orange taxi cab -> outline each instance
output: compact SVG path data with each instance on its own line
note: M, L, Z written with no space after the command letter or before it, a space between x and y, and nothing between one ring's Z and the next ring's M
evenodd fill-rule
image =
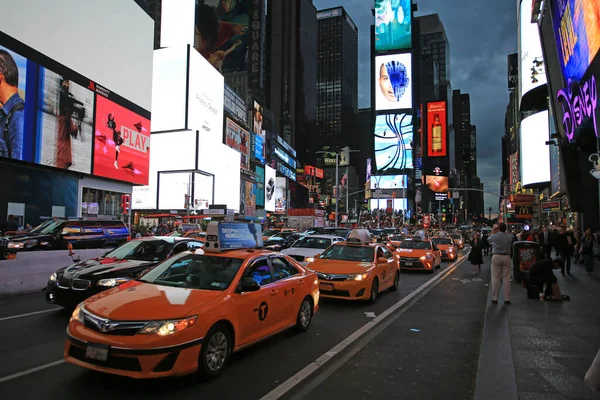
M400 244L404 239L405 237L404 235L396 234L397 235L392 235L388 237L388 240L386 244L389 250L393 252Z
M451 236L455 244L459 249L463 249L464 247L464 242L463 238L461 234L452 234Z
M64 347L64 361L89 369L135 378L154 378L187 374L196 372L205 377L214 377L222 372L232 353L291 327L299 331L307 331L319 303L318 281L315 273L304 268L292 259L280 253L260 250L260 226L255 224L214 222L209 225L207 240L204 251L184 252L168 259L140 278L94 296L79 304L73 313L67 329L68 337Z
M438 247L429 239L424 240L416 238L404 240L396 250L395 254L399 259L400 269L407 270L425 270L433 273L437 267L441 267L441 253Z
M457 259L458 255L458 247L456 246L451 238L443 237L439 237L432 240L435 245L440 249L442 261L453 261Z
M394 291L398 289L400 273L397 260L389 249L384 244L371 244L371 236L367 230L357 229L352 231L346 241L334 243L309 265L310 269L315 271L318 277L321 297L334 298L349 300L367 300L374 304L380 294L388 289Z

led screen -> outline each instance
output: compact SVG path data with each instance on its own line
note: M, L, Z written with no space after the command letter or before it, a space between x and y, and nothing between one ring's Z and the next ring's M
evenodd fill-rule
M264 206L266 211L274 212L275 210L276 197L275 193L276 181L276 171L269 166L265 166L265 199Z
M241 167L245 169L249 169L250 163L250 138L249 133L230 119L226 117L226 145L240 152L241 156Z
M185 108L187 103L186 92L187 88L186 84L188 53L186 48L178 47L157 49L154 54L153 65L152 94L152 108L154 111L152 115L152 124L153 132L158 132L180 130L186 129L186 113L189 111Z
M256 205L259 206L264 207L265 203L265 168L260 166L256 166L256 182L255 189Z
M444 176L435 176L427 175L423 177L424 183L431 191L438 193L445 193L448 191L449 183L449 178Z
M185 209L186 195L191 194L189 188L192 182L191 173L187 172L183 173L160 173L159 186L158 209L177 210L181 210Z
M381 51L394 50L411 48L411 17L412 9L411 0L375 0L375 51Z
M375 144L374 146L377 171L383 171L396 169L401 170L413 168L412 149L413 131L412 114L386 114L377 116L376 120L374 136Z
M240 215L244 215L246 219L250 219L251 220L256 219L256 209L255 184L247 181L242 181L240 187L240 206L239 211Z
M596 1L572 0L552 0L553 22L559 57L563 75L567 79L580 80L583 76L600 48L600 32L598 18L600 14L600 2Z
M94 156L94 175L145 185L148 184L149 174L150 140L150 121L102 96L97 96L96 101Z
M374 71L376 111L406 109L411 109L413 104L412 99L412 58L410 53L380 56L375 58L375 73Z
M287 179L283 177L276 177L275 198L275 212L286 212L287 208Z
M369 199L370 205L370 210L383 209L387 209L389 202L392 202L393 208L395 211L404 210L408 209L408 200L405 198L398 198L394 199Z
M520 97L522 97L531 90L547 83L545 72L544 62L539 33L538 25L531 22L531 2L523 1L520 7L520 64L519 68L520 72L519 82L520 90Z
M254 101L253 113L252 126L253 132L257 134L263 134L264 136L262 124L263 126L263 108L258 102Z
M446 111L446 101L441 101L439 102L427 103L427 119L428 123L427 142L428 150L427 152L429 157L443 157L447 156L447 134Z
M407 189L407 175L388 175L386 176L372 176L370 182L371 189Z
M550 172L550 161L549 146L545 144L549 139L549 119L548 111L542 111L522 120L519 133L520 149L521 184L525 186L533 184L549 182L551 177Z

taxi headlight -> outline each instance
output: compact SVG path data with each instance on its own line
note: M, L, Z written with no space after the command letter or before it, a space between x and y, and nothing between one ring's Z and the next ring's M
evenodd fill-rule
M108 287L114 287L126 282L130 281L129 280L128 278L111 278L107 279L102 279L97 282L97 286Z
M70 321L78 321L83 324L84 322L84 308L82 304L83 303L79 303L73 312Z
M21 242L9 242L8 244L8 248L15 249L22 249L25 247L25 243Z
M366 274L353 274L348 276L348 280L361 281L365 280L368 276L368 274L364 273Z
M56 273L52 273L49 279L51 281L55 282L57 279L57 275Z
M314 262L315 258L314 260L314 257L306 257L305 260L305 262L310 263Z
M190 327L196 322L197 316L174 320L156 321L151 321L138 333L143 334L157 334L160 336L167 336L184 330Z

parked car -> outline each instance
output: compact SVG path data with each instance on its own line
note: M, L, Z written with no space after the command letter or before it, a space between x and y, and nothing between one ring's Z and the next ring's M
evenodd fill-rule
M310 263L313 262L318 255L335 243L345 241L345 238L331 235L311 235L296 241L292 246L282 251L282 253L289 256L305 266Z
M49 303L56 304L69 308L73 307L80 302L93 295L121 284L129 280L138 278L158 264L169 257L184 251L202 248L204 243L190 238L168 237L150 237L130 241L110 251L101 257L78 262L58 270L50 276L46 290L46 299Z
M9 251L47 250L67 249L70 243L74 249L91 248L100 248L106 246L116 246L124 243L130 238L130 234L124 223L119 220L106 220L87 218L78 218L76 219L55 219L39 226L31 231L8 236L9 242L7 247Z

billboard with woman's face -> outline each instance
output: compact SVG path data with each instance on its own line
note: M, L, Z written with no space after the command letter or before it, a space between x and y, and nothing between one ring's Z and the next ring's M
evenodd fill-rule
M381 56L375 57L375 74L374 78L375 84L375 100L376 111L407 109L412 109L413 105L412 96L412 57L410 53Z

